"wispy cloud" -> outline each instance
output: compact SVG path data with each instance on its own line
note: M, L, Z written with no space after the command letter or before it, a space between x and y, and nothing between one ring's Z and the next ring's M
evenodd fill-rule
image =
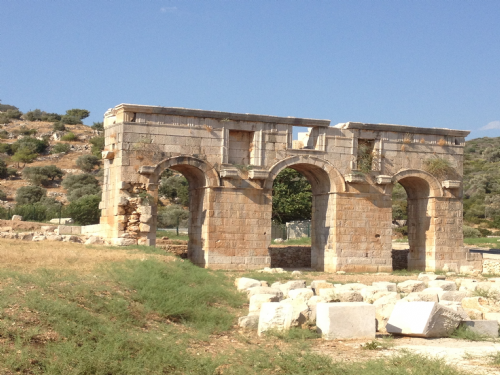
M160 12L165 13L172 13L178 10L178 8L174 6L175 7L162 7L160 8Z
M500 129L500 121L496 120L498 121L493 121L482 127L478 130L485 130Z

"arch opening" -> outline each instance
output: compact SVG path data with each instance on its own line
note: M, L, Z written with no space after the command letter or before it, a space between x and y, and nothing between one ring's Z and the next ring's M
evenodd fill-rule
M299 209L292 221L303 221L295 226L295 230L291 229L294 225L290 223L286 235L295 232L298 236L310 237L311 248L310 253L310 263L306 264L307 257L304 253L299 256L299 267L310 267L323 270L325 249L330 235L330 221L328 215L328 209L329 193L331 189L331 178L324 169L314 164L300 162L295 164L289 164L277 171L273 171L273 225L276 225L276 220L279 216L276 211L277 204L276 199L286 200L293 209ZM294 185L290 187L291 196L283 197L277 196L278 189L282 190L287 183ZM277 267L283 266L273 264L273 258L270 265ZM279 224L285 225L286 221ZM305 251L298 249L294 251ZM298 187L301 191L296 191ZM289 262L290 266L295 266Z

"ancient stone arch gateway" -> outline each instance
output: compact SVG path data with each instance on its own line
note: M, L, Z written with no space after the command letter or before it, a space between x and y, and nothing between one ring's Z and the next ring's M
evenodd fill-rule
M409 268L425 270L457 269L465 265L476 265L464 248L462 234L462 178L464 138L469 131L351 122L330 126L330 120L320 120L125 104L120 104L105 113L104 187L100 233L116 245L136 243L154 245L155 239L158 185L160 174L167 168L179 171L189 180L190 204L189 257L194 263L204 267L231 269L255 269L271 265L268 249L271 240L272 188L274 177L287 166L300 172L311 182L313 194L312 234L311 260L314 269L327 271L356 271L379 272L392 270L391 250L392 212L391 192L395 183L402 183L408 194L408 219L410 247ZM432 158L447 159L454 170L433 174L426 171L427 160ZM292 141L293 126L309 127L309 132L302 135L302 141Z

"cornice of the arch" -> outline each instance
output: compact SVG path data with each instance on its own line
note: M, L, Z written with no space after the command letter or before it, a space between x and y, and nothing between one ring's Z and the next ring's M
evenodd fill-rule
M291 156L281 160L273 165L269 169L269 175L265 182L264 187L270 189L272 189L274 179L284 168L290 167L296 164L309 164L323 169L328 175L330 182L330 191L337 192L346 192L345 181L342 175L329 161L315 157L296 155L295 156Z
M160 175L165 169L179 165L189 165L196 168L200 170L204 173L206 181L206 186L216 187L220 186L220 181L218 173L212 165L206 161L189 155L180 155L165 159L153 166L155 171L151 175L153 179L158 180Z
M430 187L432 196L437 197L444 197L443 189L440 183L437 178L428 172L423 170L417 169L402 169L392 176L392 182L395 183L399 182L402 178L413 177L420 178L428 182Z

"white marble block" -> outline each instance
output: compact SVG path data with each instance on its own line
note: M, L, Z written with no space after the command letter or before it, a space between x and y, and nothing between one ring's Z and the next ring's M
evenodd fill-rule
M292 321L293 315L293 306L289 304L282 304L278 302L269 302L262 305L259 317L258 330L258 335L261 336L265 332L269 330L273 330L282 331L290 329Z
M374 339L376 330L375 306L361 302L341 302L339 303L318 303L316 309L316 325L323 338L328 340L337 339Z
M421 337L448 337L458 326L462 319L461 315L457 312L451 309L434 302L407 302L405 303L397 303L387 323L386 328L388 333Z

